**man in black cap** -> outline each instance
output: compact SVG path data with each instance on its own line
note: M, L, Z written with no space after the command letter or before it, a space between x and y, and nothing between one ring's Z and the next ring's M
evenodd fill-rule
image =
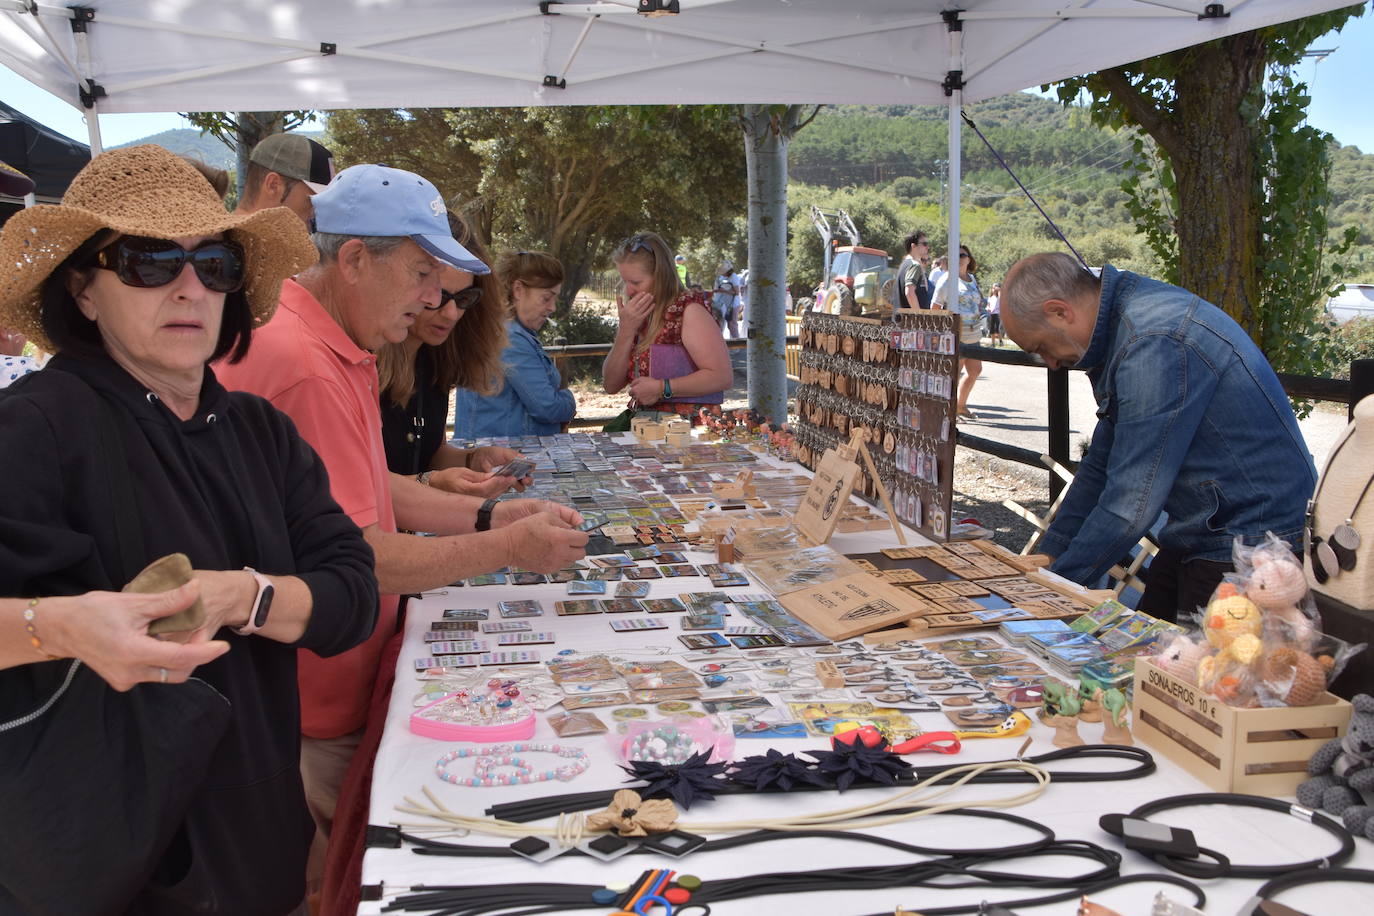
M277 133L257 143L250 156L243 192L235 210L248 212L285 205L309 225L313 214L310 198L329 184L335 172L332 153L322 145L304 136L294 133Z

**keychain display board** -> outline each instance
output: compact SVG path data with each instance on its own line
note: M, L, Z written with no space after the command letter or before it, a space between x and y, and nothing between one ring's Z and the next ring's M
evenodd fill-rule
M956 420L954 406L958 380L958 316L943 310L898 310L895 324L871 319L810 314L804 318L800 336L802 350L795 430L798 461L815 470L826 452L845 443L857 425L870 430L873 444L869 449L898 519L936 541L948 539L952 499ZM871 501L879 489L863 468L854 488Z

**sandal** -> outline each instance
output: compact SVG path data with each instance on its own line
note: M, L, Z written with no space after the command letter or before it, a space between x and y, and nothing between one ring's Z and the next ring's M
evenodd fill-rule
M958 417L962 419L975 420L979 419L976 414L967 408L966 408L958 412Z

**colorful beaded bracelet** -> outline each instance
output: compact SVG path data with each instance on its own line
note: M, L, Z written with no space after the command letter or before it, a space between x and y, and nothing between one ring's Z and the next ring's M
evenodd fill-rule
M554 780L569 781L589 767L590 763L587 753L578 748L554 744L522 743L472 748L462 748L449 752L441 757L435 767L436 773L443 781L456 785L479 787L525 784ZM547 770L537 772L523 758L515 755L528 752L547 752L573 760L570 764ZM466 778L457 777L447 772L446 765L455 760L468 757L476 758L474 776ZM497 767L510 767L514 772L504 773L494 772Z

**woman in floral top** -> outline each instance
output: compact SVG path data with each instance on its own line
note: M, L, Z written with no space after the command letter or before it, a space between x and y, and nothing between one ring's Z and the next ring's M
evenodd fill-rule
M617 297L619 325L613 347L603 363L603 387L612 394L628 388L632 408L645 408L695 419L701 405L720 404L734 377L728 352L703 294L684 290L674 266L674 256L664 240L655 233L641 233L624 240L611 255L625 287L623 295Z

